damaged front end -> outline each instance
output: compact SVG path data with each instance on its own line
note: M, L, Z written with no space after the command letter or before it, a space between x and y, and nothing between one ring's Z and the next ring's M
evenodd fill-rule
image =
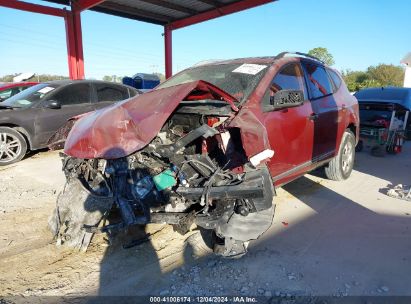
M239 255L245 253L245 242L256 239L270 227L274 211L272 202L274 190L269 172L264 163L257 165L249 162L241 142L241 128L229 126L236 113L235 105L226 101L227 97L203 83L197 84L193 87L189 85L187 91L171 110L164 122L153 121L152 127L162 124L152 140L147 132L144 139L139 140L136 144L145 146L129 154L130 145L112 145L111 149L98 149L88 140L88 145L75 133L76 141L69 137L65 153L76 155L74 147L82 147L80 155L90 153L103 155L103 157L88 158L71 155L64 155L63 168L68 180L65 189L59 196L56 210L50 221L50 227L57 237L59 244L64 244L83 250L87 248L93 233L100 232L112 233L136 225L144 225L150 223L169 223L180 233L186 233L193 224L203 228L212 230L219 241L218 253L227 256ZM132 114L128 124L140 127ZM93 120L93 128L99 125L99 121ZM138 121L143 124L149 118ZM77 123L72 132L76 132ZM123 138L129 136L122 133ZM90 114L84 119L90 119Z

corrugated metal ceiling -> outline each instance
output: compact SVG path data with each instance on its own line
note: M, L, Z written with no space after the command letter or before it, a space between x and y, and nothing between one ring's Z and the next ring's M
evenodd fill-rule
M228 4L239 2L242 0L108 0L90 9L92 10L118 16L162 25L189 17L221 7ZM42 0L44 1L68 5L70 4L70 0Z

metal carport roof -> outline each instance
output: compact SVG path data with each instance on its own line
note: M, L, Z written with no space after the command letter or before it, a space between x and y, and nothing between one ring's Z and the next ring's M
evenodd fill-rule
M84 78L84 71L82 37L81 28L81 12L85 10L91 10L117 16L151 23L164 26L165 56L165 67L166 77L170 77L172 73L172 31L184 27L268 3L273 2L278 0L43 0L44 3L50 2L70 6L71 10L57 8L15 0L0 0L0 6L61 17L65 19L70 78L75 79L80 78Z

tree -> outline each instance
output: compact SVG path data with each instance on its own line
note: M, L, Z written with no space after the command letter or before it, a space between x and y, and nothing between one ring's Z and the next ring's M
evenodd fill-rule
M367 70L367 72L372 80L373 80L381 86L402 86L404 78L404 68L390 64L380 64L377 66L370 66Z
M342 75L347 86L350 91L354 92L364 88L374 87L391 86L402 86L404 77L404 71L402 67L398 66L384 64L380 64L377 66L371 66L365 71L353 71L347 70L342 72Z
M28 81L39 82L43 82L57 80L70 79L66 76L57 75L45 74L35 74L34 76L27 80ZM13 77L14 77L21 74L22 73L14 73L16 74L11 74L0 77L0 82L13 82Z
M103 81L107 81L111 82L112 80L112 76L105 75L105 77L104 75L102 79Z
M342 75L345 82L350 92L355 92L365 87L367 87L367 84L370 84L370 78L367 72L359 71L353 71L347 70L342 72Z
M327 65L332 66L335 62L333 56L328 52L327 48L319 47L317 47L310 50L309 50L308 54L312 56L316 57L326 63Z

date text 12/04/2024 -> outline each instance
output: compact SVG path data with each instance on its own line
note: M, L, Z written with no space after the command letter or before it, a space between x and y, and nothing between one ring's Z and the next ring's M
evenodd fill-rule
M150 303L258 303L258 299L256 297L242 296L231 296L233 297L221 296L216 297L208 296L198 296L194 297L186 296L160 296L158 297L150 297Z

